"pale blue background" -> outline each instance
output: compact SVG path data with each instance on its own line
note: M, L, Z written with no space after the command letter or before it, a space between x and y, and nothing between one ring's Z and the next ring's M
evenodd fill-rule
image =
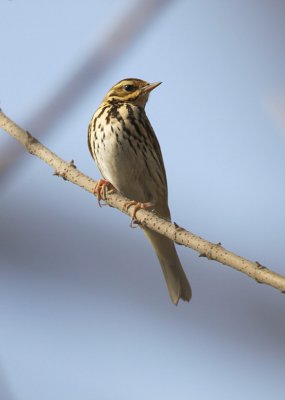
M99 209L95 199L82 190L53 176L49 167L19 149L23 156L14 169L0 178L0 400L180 399L255 399L282 398L284 394L285 354L285 297L272 288L262 285L225 266L199 258L191 250L179 247L178 251L193 288L193 302L175 307L170 303L160 269L154 253L139 229L129 229L127 217L108 207ZM119 21L136 5L136 1L0 0L1 26L0 105L6 113L66 160L73 159L81 170L98 179L99 174L89 155L86 139L87 126L92 114L109 88L120 79L130 76L163 83L151 96L146 109L160 141L168 174L170 207L175 221L198 234L254 261L259 261L284 275L285 205L285 75L285 4L283 0L201 1L166 1L133 42L101 72L86 91L82 90L74 102L42 137L41 122L34 122L38 113L61 89L92 51L98 49ZM4 160L14 143L5 133L0 132L0 158Z

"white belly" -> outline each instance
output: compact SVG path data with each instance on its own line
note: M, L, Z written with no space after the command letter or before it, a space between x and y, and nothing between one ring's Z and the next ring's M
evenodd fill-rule
M163 204L167 205L167 185L164 173L163 163L159 149L155 148L154 143L156 139L153 132L147 131L146 125L142 125L140 120L141 112L137 107L132 107L131 113L128 109L129 105L124 104L116 109L110 107L98 109L94 116L96 137L95 142L91 143L92 151L94 155L98 166L104 178L112 183L113 186L122 194L131 199L142 202L150 202L154 204Z
M132 148L129 142L127 134L121 131L121 125L118 123L112 123L112 130L110 125L105 126L104 131L97 133L96 157L98 166L104 178L112 183L112 184L119 192L132 199L143 202L155 201L151 188L151 179L148 175L142 155L134 142Z

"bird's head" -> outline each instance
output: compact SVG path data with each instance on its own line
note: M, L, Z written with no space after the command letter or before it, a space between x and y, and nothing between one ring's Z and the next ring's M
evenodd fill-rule
M160 82L153 83L151 84L143 80L132 78L128 78L120 81L109 90L103 101L104 103L108 103L127 102L139 106L144 107L148 99L150 92L159 85L162 83Z

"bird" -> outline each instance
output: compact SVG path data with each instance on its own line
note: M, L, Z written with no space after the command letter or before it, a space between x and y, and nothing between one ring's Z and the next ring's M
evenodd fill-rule
M102 176L94 190L99 202L106 194L106 190L111 192L115 190L131 200L128 205L135 205L133 219L138 210L150 208L160 216L170 221L171 217L168 205L168 190L166 173L161 150L158 140L146 114L145 108L150 92L161 84L161 82L149 83L143 80L135 78L128 78L120 81L109 90L98 108L92 116L88 129L88 144L89 150ZM177 305L180 299L190 301L192 294L190 285L181 264L173 241L153 231L146 227L142 227L156 253L162 269L172 303Z

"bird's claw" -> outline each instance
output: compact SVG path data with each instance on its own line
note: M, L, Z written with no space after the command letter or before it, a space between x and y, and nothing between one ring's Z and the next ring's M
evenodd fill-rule
M106 199L107 191L112 194L115 190L114 186L108 181L104 179L100 179L95 186L93 192L97 197L99 206L102 207L101 200L106 201ZM106 203L102 204L105 205L106 205Z
M134 210L133 211L131 220L130 225L131 228L134 228L138 226L136 225L133 224L138 224L136 217L137 211L141 210L141 209L145 210L151 207L153 207L153 205L151 202L141 203L143 202L139 202L132 200L130 200L126 202L124 206L126 209L127 210L132 206L134 206Z

